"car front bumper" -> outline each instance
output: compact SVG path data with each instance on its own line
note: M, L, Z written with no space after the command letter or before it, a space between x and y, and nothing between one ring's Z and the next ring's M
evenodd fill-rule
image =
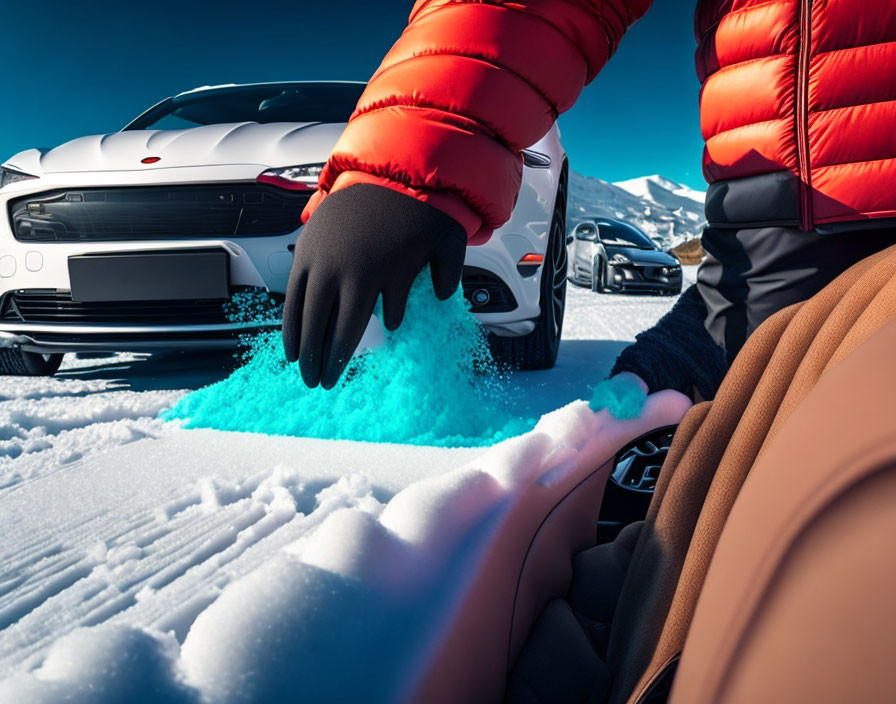
M96 173L56 174L4 188L0 202L0 299L13 292L45 291L70 292L69 258L82 255L185 251L218 247L228 253L230 287L251 287L282 295L286 290L295 242L302 228L288 234L217 238L213 237L102 241L25 241L14 238L8 205L31 192L39 194L49 190L109 186L108 174ZM541 272L523 278L514 265L528 252L544 252L553 202L541 195L556 192L555 169L532 170L524 185L531 193L514 212L512 219L485 244L468 248L466 266L484 269L500 279L513 296L516 306L500 312L472 311L487 329L502 335L524 335L531 331L540 312L539 283ZM0 345L55 351L149 349L178 345L219 347L235 345L248 328L245 324L190 325L176 324L154 325L148 318L144 324L125 325L79 319L75 325L62 320L32 322L0 318ZM251 165L162 169L147 172L115 172L115 186L133 186L232 182L237 184L252 180L262 168ZM362 345L374 346L383 339L382 325L373 317ZM275 322L254 327L275 327Z
M625 264L608 264L605 286L610 291L633 291L671 293L678 293L682 287L682 272L680 268L672 269L666 274L661 273L662 267Z

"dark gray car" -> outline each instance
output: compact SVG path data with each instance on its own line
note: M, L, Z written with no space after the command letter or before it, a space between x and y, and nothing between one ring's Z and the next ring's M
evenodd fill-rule
M682 274L680 262L673 256L658 249L654 242L636 227L617 220L602 219L579 223L574 229L570 237L572 247L570 280L576 285L589 287L595 292L640 292L676 295L682 291Z

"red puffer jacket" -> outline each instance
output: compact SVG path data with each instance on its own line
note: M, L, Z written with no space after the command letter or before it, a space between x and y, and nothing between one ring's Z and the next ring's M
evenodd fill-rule
M799 225L804 229L828 223L896 217L896 2L888 0L701 0L697 10L697 68L701 82L701 126L706 145L703 168L708 182L707 217L713 223Z
M896 216L896 1L875 0L700 0L696 13L697 65L701 80L701 125L706 144L704 171L708 182L707 215L713 225L799 225L806 229L826 223ZM417 0L406 29L371 80L321 176L318 191L305 210L305 220L328 193L358 182L378 183L414 196L443 210L464 225L472 243L480 242L510 217L520 184L522 164L520 150L538 140L610 58L627 28L646 12L652 0Z

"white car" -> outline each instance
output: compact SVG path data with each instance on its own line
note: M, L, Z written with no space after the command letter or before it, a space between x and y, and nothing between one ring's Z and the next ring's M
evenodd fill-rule
M353 82L290 82L204 87L163 100L116 133L77 138L52 149L29 149L4 162L0 174L0 205L7 216L0 218L0 373L34 375L55 373L64 353L85 350L113 351L233 345L247 329L280 325L277 319L236 322L226 309L235 292L258 290L282 301L301 224L300 214L316 186L318 176L366 84ZM564 312L567 258L565 245L566 159L556 126L525 154L524 178L513 218L484 244L468 248L462 286L475 314L491 333L493 348L500 357L519 368L546 368L556 359ZM359 349L369 347L383 331L374 318Z

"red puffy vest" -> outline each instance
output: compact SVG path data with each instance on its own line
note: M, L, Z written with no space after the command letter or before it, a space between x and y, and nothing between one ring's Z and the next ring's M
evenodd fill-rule
M880 0L700 0L696 16L697 68L701 83L701 129L705 140L704 171L708 183L707 212L710 222L798 224L804 229L821 224L896 216L896 1Z
M701 80L701 126L706 143L704 170L708 183L707 216L712 224L739 226L772 224L810 226L896 216L896 4L893 0L700 0L696 13L697 67ZM305 212L305 220L329 192L359 182L378 183L431 203L462 222L474 244L509 219L519 188L522 165L520 150L538 140L610 58L626 29L648 10L651 0L417 0L407 28L376 71L321 176L318 190Z

